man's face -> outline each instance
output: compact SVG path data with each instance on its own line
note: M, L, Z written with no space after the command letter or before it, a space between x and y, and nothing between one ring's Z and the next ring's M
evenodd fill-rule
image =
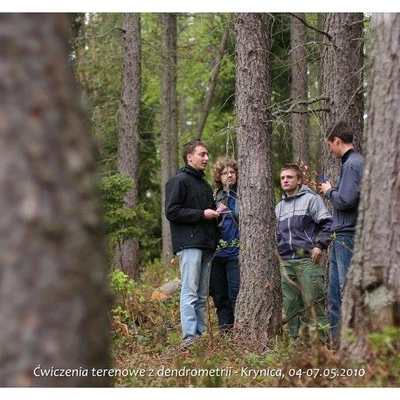
M340 143L340 139L336 137L334 137L332 141L328 141L328 146L329 152L333 154L336 157L341 157L340 149L339 145Z
M290 195L295 194L298 190L300 183L301 185L301 181L297 176L296 171L291 169L287 169L280 172L280 181L282 189L286 192L286 194L290 196Z
M187 157L188 164L194 168L201 171L204 171L207 166L209 159L208 151L205 147L201 146L197 146L192 154L189 154Z

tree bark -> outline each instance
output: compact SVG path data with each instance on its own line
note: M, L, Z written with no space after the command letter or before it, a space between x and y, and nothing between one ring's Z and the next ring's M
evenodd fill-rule
M235 336L242 338L255 346L268 346L281 331L281 320L282 316L279 260L276 253L274 200L271 149L272 126L269 116L270 90L268 14L254 13L236 14L236 99L239 177L238 182L240 225L240 245L241 287L237 303L235 323Z
M207 89L206 97L205 101L198 126L197 125L196 137L195 139L201 140L201 138L206 122L211 106L216 86L221 63L228 43L230 29L229 28L230 20L228 19L227 23L220 45L216 59L214 68L213 68L210 80L210 83Z
M66 14L1 14L0 51L0 94L2 101L0 112L0 148L2 152L0 174L0 328L0 386L14 387L29 386L109 386L108 377L95 377L91 371L110 368L107 270L102 222L98 176L95 167L95 147L81 109L68 61L69 19ZM70 376L64 375L67 370L76 372Z
M162 194L161 198L162 210L162 259L165 266L169 265L173 257L171 233L169 223L165 216L165 186L170 177L177 172L178 166L178 137L177 114L177 94L176 90L177 78L177 15L164 13L161 15L162 21L162 111L161 134L161 180Z
M370 96L367 132L365 147L366 151L363 184L355 248L344 297L342 316L341 341L340 353L342 357L359 360L366 360L371 356L367 338L368 334L381 331L385 326L400 326L400 233L398 227L400 216L400 188L399 171L400 149L400 63L398 51L400 44L400 14L373 14L371 21L371 39L372 43L371 62ZM351 331L353 340L347 335Z
M123 41L123 61L121 83L121 112L119 136L118 151L118 171L126 174L133 180L134 184L133 188L125 197L125 207L135 208L138 203L139 154L140 133L139 132L141 88L141 38L140 13L122 13L122 27L124 32ZM121 240L117 247L115 259L116 267L121 269L126 274L134 280L138 280L140 275L139 256L139 243L138 239Z
M305 19L305 13L297 13L298 18L291 16L291 50L290 54L291 64L291 96L293 104L300 101L306 102L308 97L307 53L307 39L305 25L297 18ZM307 109L307 105L301 105L295 108L301 113L291 112L293 161L299 160L303 163L308 164L309 148L308 129L309 127Z
M323 63L322 67L321 86L322 96L330 99L322 103L323 108L329 108L329 112L324 112L321 117L322 143L322 166L327 177L333 182L337 180L340 170L340 161L329 154L325 138L336 122L343 121L347 122L353 131L355 148L362 150L363 121L364 113L363 86L363 13L326 13L325 15L323 31L328 34L324 36Z

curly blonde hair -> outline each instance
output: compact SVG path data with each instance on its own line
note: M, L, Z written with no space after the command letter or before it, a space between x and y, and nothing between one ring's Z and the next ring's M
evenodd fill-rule
M219 157L216 161L213 168L212 173L213 179L215 184L217 188L221 188L222 187L221 176L222 171L227 167L229 167L235 170L237 176L238 172L238 165L236 160L234 159L223 157Z

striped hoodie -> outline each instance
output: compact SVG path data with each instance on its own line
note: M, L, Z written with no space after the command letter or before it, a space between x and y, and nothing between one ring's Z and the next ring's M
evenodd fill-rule
M332 217L328 211L321 197L316 193L303 184L295 195L289 197L284 194L281 201L277 204L275 209L278 226L277 233L278 251L282 259L295 259L309 257L311 256L311 251L315 246L325 250L331 242L331 233Z

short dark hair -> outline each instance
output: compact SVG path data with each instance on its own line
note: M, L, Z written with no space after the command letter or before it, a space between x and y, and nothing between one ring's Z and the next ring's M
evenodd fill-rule
M333 142L334 138L337 137L343 141L344 143L348 144L353 142L353 133L350 127L346 122L342 121L336 123L328 135L327 138L328 141Z
M183 146L182 151L182 157L185 164L187 164L187 156L194 153L196 147L201 146L207 149L207 147L202 141L198 140L194 140L192 141L187 143Z
M286 163L280 170L280 175L282 171L290 169L296 171L297 178L301 180L302 183L303 179L303 172L300 167L297 163Z

